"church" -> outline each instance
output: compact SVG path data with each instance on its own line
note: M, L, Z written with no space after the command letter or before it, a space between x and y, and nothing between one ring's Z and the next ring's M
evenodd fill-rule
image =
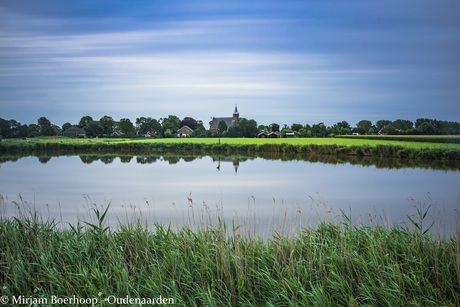
M236 125L238 122L239 118L239 114L236 104L235 107L232 117L212 117L212 119L209 124L210 124L210 130L217 130L220 122L223 121L224 121L228 128Z

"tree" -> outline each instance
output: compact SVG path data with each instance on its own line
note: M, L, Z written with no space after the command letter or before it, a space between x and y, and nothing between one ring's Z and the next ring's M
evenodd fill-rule
M218 129L221 134L227 130L228 128L227 123L226 125L225 121L221 120L223 121L220 121L218 125Z
M390 124L385 127L387 131L388 136L389 135L393 135L397 134L396 129L392 126L394 125Z
M179 128L180 123L180 119L176 116L174 115L170 115L166 118L162 119L161 125L164 132L164 136L167 137L175 135L175 133L180 127ZM169 130L171 131L167 134L166 131Z
M229 127L225 133L224 135L228 137L257 137L258 133L259 133L257 123L255 120L251 119L249 120L245 118L240 118L237 125Z
M127 118L121 118L119 122L119 127L121 131L124 135L131 136L131 137L135 135L135 128L132 122Z
M103 135L111 135L113 132L115 126L115 122L112 117L105 115L99 121L100 124L103 130Z
M11 136L12 132L10 122L9 120L6 120L2 118L0 118L0 136L4 138L12 137Z
M388 120L378 120L376 123L376 127L377 131L379 131L389 125L392 124L392 121Z
M435 128L432 123L428 122L424 122L418 127L418 131L422 134L427 135L431 135L435 134Z
M398 130L402 133L404 133L408 130L413 128L413 122L409 121L410 120L396 119L392 124L395 129Z
M98 121L90 121L85 129L85 134L90 137L97 137L102 135L103 133L104 135L104 130L100 122Z
M276 123L273 123L269 125L271 131L274 132L279 132L280 130L280 125Z
M3 138L15 138L24 137L28 136L29 132L28 126L27 125L23 125L15 120L6 120L2 118L0 118L0 139Z
M305 128L301 128L298 132L298 136L301 137L307 137L307 130Z
M174 134L173 133L171 130L172 129L166 129L164 132L164 136L165 138L169 138L173 137Z
M300 130L300 129L304 128L301 124L297 124L295 123L291 125L291 130L296 131L294 132L299 132Z
M40 135L45 136L51 136L55 135L55 132L51 125L51 122L45 117L40 117L37 122L38 123Z
M197 137L202 137L206 136L206 128L204 126L203 122L200 120L197 121L193 134L192 135L192 136Z
M261 132L268 132L268 127L264 125L259 125L258 127L258 131Z
M36 124L30 124L28 127L28 136L31 137L35 137L40 136L40 127Z
M362 120L357 123L357 129L359 134L364 134L368 133L369 130L372 126L372 122L368 120Z
M349 123L345 121L342 121L335 124L331 127L329 129L329 133L332 134L341 135L350 134L351 131L351 127Z
M280 132L282 136L282 137L286 137L286 134L289 133L293 133L293 130L289 128L283 127Z
M315 137L323 137L327 136L327 129L323 122L319 122L321 123L315 124L313 125L311 129L311 135ZM307 133L308 135L308 130Z
M0 119L0 136L6 138L16 137L15 136L15 130L14 126L19 126L16 124L14 124L15 120L8 120L1 118Z
M451 122L431 119L421 118L420 118L416 120L415 124L415 128L419 130L420 132L420 129L424 123L426 123L430 124L434 127L435 131L434 130L433 134L447 135L445 134L460 134L460 123L456 122ZM426 129L426 126L422 129Z
M70 128L71 127L73 126L68 122L67 122L63 124L62 127L62 131L64 131Z
M179 127L179 128L185 125L189 127L193 130L195 130L197 123L197 121L191 117L186 117L180 122Z
M162 127L160 123L157 120L150 117L141 117L136 119L136 126L138 134L144 135L148 133L150 133L160 135L162 134Z
M237 126L239 126L242 131L243 137L257 137L258 133L259 133L257 127L257 123L255 120L251 119L248 120L244 118L239 120Z
M88 125L89 123L93 121L93 118L90 116L86 115L81 118L79 122L78 127L85 129Z

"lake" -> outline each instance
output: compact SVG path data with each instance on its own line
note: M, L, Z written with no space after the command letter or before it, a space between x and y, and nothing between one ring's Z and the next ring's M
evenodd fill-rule
M39 211L43 218L54 218L62 225L75 224L78 219L91 222L96 221L90 210L95 203L99 208L110 205L107 223L115 225L140 217L149 224L158 223L179 227L184 224L194 227L215 223L220 218L242 226L239 231L262 236L271 235L273 231L293 233L303 227L314 226L320 221L344 221L343 212L357 225L400 225L403 221L412 226L407 217L412 214L414 219L418 219L417 209L423 211L429 208L429 212L423 223L425 228L435 221L433 231L439 235L454 234L460 206L460 172L456 169L439 169L415 166L392 168L378 167L374 164L362 165L347 162L329 163L292 160L284 161L259 158L208 157L127 156L123 157L84 155L39 158L32 156L4 160L0 165L0 181L1 211L3 216L13 216L32 208Z

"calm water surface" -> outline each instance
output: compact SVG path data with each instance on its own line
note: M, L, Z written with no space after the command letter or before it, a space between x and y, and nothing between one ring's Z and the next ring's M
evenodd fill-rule
M342 220L342 211L351 216L355 224L371 224L398 225L419 209L424 210L430 206L428 225L434 219L436 231L442 234L454 234L460 201L460 172L417 168L387 169L346 164L330 164L295 161L266 160L259 158L244 160L210 158L166 160L162 158L150 160L141 157L125 158L108 158L92 161L76 156L52 157L47 163L42 163L35 157L26 157L13 162L3 162L0 167L0 188L2 212L4 216L18 215L18 207L33 207L41 212L41 216L55 218L64 225L78 220L93 221L89 209L95 204L100 207L110 204L109 224L115 225L140 216L150 223L156 222L174 226L203 224L214 220L219 216L248 226L249 231L264 235L276 230L290 232L302 227L315 225L321 220Z

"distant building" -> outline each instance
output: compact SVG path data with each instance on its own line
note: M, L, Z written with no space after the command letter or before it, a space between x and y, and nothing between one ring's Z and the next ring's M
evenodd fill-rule
M388 128L384 127L383 128L379 130L378 134L381 135L387 135L388 133L387 129Z
M273 132L267 133L266 132L262 132L258 134L258 138L277 138L281 137L281 133L277 131Z
M114 136L122 136L123 134L123 133L120 129L117 129L113 130L113 131L111 135Z
M271 132L266 136L269 138L279 138L281 135L282 134L278 131L274 131L276 132Z
M267 138L268 136L269 135L265 132L261 132L258 134L258 138Z
M179 137L188 137L195 131L188 126L186 124L179 129L177 130L176 135Z
M219 125L222 120L226 124L228 128L231 127L235 126L238 122L239 118L239 114L236 104L235 107L232 117L213 117L210 123L210 130L217 130Z
M77 127L79 126L71 126L63 132L63 136L66 137L85 137L85 130L82 128Z

